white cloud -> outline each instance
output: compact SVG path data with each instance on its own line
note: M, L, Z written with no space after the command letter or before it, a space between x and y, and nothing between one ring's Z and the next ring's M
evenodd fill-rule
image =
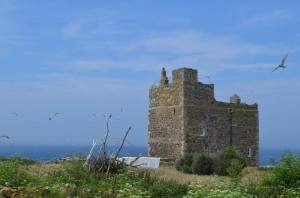
M170 67L168 68L173 68L171 64L175 61L168 61L152 56L144 56L146 57L140 56L142 57L137 57L136 59L132 59L124 58L125 59L119 58L121 59L107 60L95 59L72 61L74 62L69 63L69 68L78 70L82 71L101 70L119 69L123 69L137 71L156 71L160 70L163 66L167 65Z
M290 12L286 10L275 10L277 11L268 12L263 14L257 15L255 15L251 17L246 21L242 22L238 27L238 28L247 27L255 27L260 26L258 27L273 25L284 22L288 22L287 21L292 19L293 18L293 14Z
M63 29L63 34L67 37L78 37L81 33L83 29L83 23L78 21L74 21L66 25Z
M218 36L209 35L199 31L193 30L188 30L184 31L159 33L153 33L142 39L128 40L121 41L117 43L114 41L105 41L101 47L103 51L105 49L116 55L112 58L107 57L104 59L99 58L79 59L67 64L71 68L82 71L95 70L107 70L113 68L120 68L132 70L156 70L166 65L170 67L177 66L196 67L194 66L208 67L213 71L228 69L235 69L244 70L256 68L266 69L272 65L271 63L258 62L251 64L239 61L240 60L277 54L282 54L281 48L275 45L270 46L246 42L234 37L226 36Z

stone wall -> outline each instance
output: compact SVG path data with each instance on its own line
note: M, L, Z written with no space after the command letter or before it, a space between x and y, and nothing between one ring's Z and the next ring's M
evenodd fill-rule
M168 158L179 158L183 153L204 151L213 156L218 154L231 143L237 150L246 155L250 166L258 166L259 148L258 108L256 104L251 105L240 103L240 101L233 103L217 102L214 97L214 85L210 84L209 85L198 82L198 77L197 70L182 68L181 69L173 70L172 75L173 82L157 86L152 86L149 93L148 138L148 142L149 156ZM248 158L249 151L251 154ZM166 79L166 76L161 77Z
M150 92L149 97L150 104L148 114L148 148L149 156L155 157L172 158L177 158L182 155L182 127L181 123L182 117L182 86L179 84L174 84L170 85L156 87L154 86L150 88Z
M258 115L257 106L247 106L247 108L243 108L243 105L239 106L237 105L233 106L229 106L224 103L217 103L189 106L185 106L186 116L185 115L186 125L184 133L186 145L184 152L199 152L206 151L213 156L219 154L221 150L230 145L230 125L232 124L232 145L240 152L247 156L249 166L258 166L258 121L257 117ZM201 135L199 129L205 128L205 134ZM251 148L252 156L248 157L248 148ZM230 116L229 109L230 108L232 109L232 113ZM232 123L230 120L232 114Z

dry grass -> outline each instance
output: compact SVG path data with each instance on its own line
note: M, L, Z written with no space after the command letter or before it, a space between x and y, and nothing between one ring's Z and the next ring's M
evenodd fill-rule
M157 169L149 169L151 176L164 180L169 181L175 181L179 183L189 184L194 183L200 183L203 185L213 188L219 186L229 186L231 183L230 178L226 176L221 176L213 175L207 176L188 174L178 171L172 166L164 166L164 165ZM252 186L256 184L262 180L265 177L271 173L269 172L256 170L258 169L254 167L248 167L243 170L242 174L241 185L247 187Z
M174 167L170 166L161 166L160 168L156 169L150 169L150 172L152 176L163 180L170 181L175 181L179 183L186 184L197 183L201 182L207 186L213 187L221 185L225 185L230 183L230 181L228 177L218 176L214 175L210 176L203 176L191 174L187 174L176 170Z
M270 175L272 173L270 172L264 171L260 171L255 167L247 167L243 169L242 174L243 176L241 182L242 186L248 187L251 186L258 184L264 178Z
M220 186L229 186L231 182L229 177L225 176L220 176L214 175L206 176L190 174L187 174L176 170L173 164L169 164L163 163L159 168L155 169L145 169L135 168L131 170L136 173L141 172L149 172L151 177L156 178L167 181L174 181L178 183L184 184L199 183L208 187L214 188ZM252 167L246 167L242 172L241 185L245 187L253 186L260 182L263 178L267 176L272 173L265 171L260 171L256 169L258 168ZM30 172L36 174L49 174L55 170L62 168L63 164L56 164L42 164L34 165L30 166Z
M62 167L62 164L48 163L42 163L44 164L31 165L29 170L31 173L40 174L49 174L55 170L56 170Z

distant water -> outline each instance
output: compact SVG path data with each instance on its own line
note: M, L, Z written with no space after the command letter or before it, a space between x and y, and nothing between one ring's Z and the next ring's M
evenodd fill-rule
M275 161L279 161L281 157L281 156L284 152L289 151L293 153L295 155L299 155L300 153L300 148L292 148L288 149L282 148L261 148L260 151L260 166L271 165L273 164L270 161L270 159L271 157L275 159Z
M28 158L41 161L41 162L45 162L69 156L73 153L78 153L82 154L86 156L89 152L92 146L53 146L55 145L49 146L33 146L25 145L21 146L11 145L0 145L0 156L9 158L17 154L24 158ZM298 149L261 148L260 151L260 166L271 165L270 158L273 157L277 160L279 160L281 155L284 151L290 151L294 154L300 154L300 148ZM132 147L134 146L124 146L120 153L119 157L126 156L147 156L148 151L146 146ZM109 148L108 152L116 152L116 148ZM96 147L95 152L99 149Z
M64 158L69 156L73 154L81 154L87 156L91 149L91 146L63 146L55 145L47 146L45 145L41 146L17 145L19 146L13 145L0 145L0 156L8 158L18 155L23 158L27 158L44 162L50 161L55 159ZM148 152L146 146L142 147L138 147L124 146L120 152L119 156L147 156ZM109 153L116 153L117 149L111 147L106 151ZM100 149L95 146L94 153L96 153Z

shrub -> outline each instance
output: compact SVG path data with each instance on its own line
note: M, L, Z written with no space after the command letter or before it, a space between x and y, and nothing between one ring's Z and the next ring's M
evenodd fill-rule
M246 167L247 166L247 162L245 157L237 152L233 147L228 147L222 151L219 158L220 161L218 162L217 163L219 167L215 167L216 169L214 170L216 174L221 175L228 175L228 174L234 177L235 177L241 173L242 169Z
M245 158L242 157L238 159L232 159L230 165L226 170L228 174L231 178L235 178L239 177L242 171L242 169L246 167Z
M193 161L193 154L191 153L187 153L182 156L182 157L177 160L175 165L177 170L187 173L192 173L192 168L191 168Z
M109 128L109 122L112 116L113 115L109 115L109 117L107 121L106 122L106 133L103 139L101 139L101 143L98 150L97 155L93 155L94 150L97 145L99 141L98 139L94 140L93 141L93 145L88 155L84 164L84 166L89 172L94 173L106 173L107 175L112 174L116 174L121 171L125 169L128 165L125 162L124 160L119 160L119 155L124 145L126 139L131 129L131 127L129 127L125 133L125 134L120 145L116 148L115 152L110 153L108 147L109 140L109 136L111 132ZM132 164L129 165L130 167Z
M284 188L299 187L300 183L300 155L294 155L290 152L284 152L281 156L280 162L273 168L272 172L272 176L271 176L267 178L263 181L263 185L268 186L280 186Z
M202 153L197 153L195 154L194 154L192 166L192 170L194 174L203 175L208 175L212 174L212 159L208 154Z

